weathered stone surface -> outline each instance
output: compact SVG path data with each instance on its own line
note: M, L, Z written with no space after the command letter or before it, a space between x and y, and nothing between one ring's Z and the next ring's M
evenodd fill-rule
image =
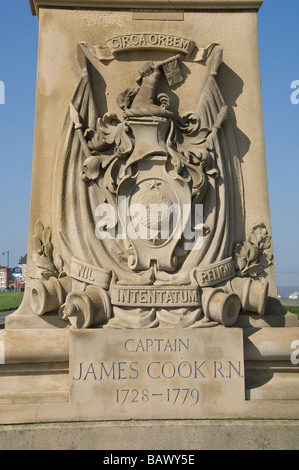
M253 423L195 421L200 420L299 419L298 394L298 318L285 311L276 295L263 130L256 13L262 2L257 0L173 0L171 10L167 1L31 0L32 12L38 15L40 29L35 138L26 289L22 306L6 319L5 329L0 334L0 420L2 424L84 421L85 425L65 425L68 446L79 446L76 433L83 430L86 441L92 431L108 433L96 448L119 447L119 434L131 429L129 420L136 419L136 448L143 448L142 436L148 431L151 445L171 448L170 437L178 450L180 441L184 448L215 448L214 432L221 433L219 448L285 448L288 444L277 439L276 427L272 439L264 438L274 429L269 422L253 437ZM40 430L47 435L49 448L55 445L54 426L41 424ZM291 439L289 447L294 448L295 423L278 423L280 429L285 429ZM29 428L20 447L37 431ZM10 435L12 428L0 428L0 443L4 432ZM183 431L186 440L177 440Z
M99 1L84 2L33 0L33 13L39 13L40 33L40 52L37 92L37 119L34 168L40 168L38 176L34 172L33 178L28 257L28 288L21 309L7 321L7 328L15 328L17 316L19 328L42 324L40 318L51 319L47 324L60 325L60 319L79 329L107 323L112 327L203 327L221 324L231 327L244 311L261 315L277 312L285 313L277 301L269 305L269 299L276 298L263 134L259 76L256 12L262 2L253 1L175 2L180 15L172 18L168 2L159 2L159 12L146 22L133 11L134 3L109 2L109 6ZM141 16L151 14L153 3L140 1ZM127 212L136 205L145 207L138 219ZM109 222L103 212L113 207ZM154 209L152 205L166 208L166 212ZM226 33L234 29L234 40ZM114 11L116 5L124 7L122 11ZM253 177L256 191L251 191Z
M147 454L151 456L154 452L148 449L171 451L183 451L206 450L298 450L298 422L294 420L221 420L161 421L149 421L74 423L29 424L25 425L0 426L0 445L2 450L103 450L112 451L121 449L125 451L140 450L145 451L140 458L147 460ZM101 463L101 458L97 455L97 462ZM123 436L129 436L128 440ZM121 456L121 452L116 455Z
M170 10L170 6L168 1L160 0L114 0L110 1L96 0L29 0L33 14L38 14L40 7L69 7L74 8L86 7L95 7L112 9L121 7L126 8L151 9L155 8L165 10ZM226 9L224 10L235 9L258 10L262 4L264 0L172 0L171 7L183 9L193 8L198 9Z

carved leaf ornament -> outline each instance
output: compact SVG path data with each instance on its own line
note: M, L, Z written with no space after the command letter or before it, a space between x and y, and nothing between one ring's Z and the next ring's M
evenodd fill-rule
M43 278L48 279L53 276L59 278L57 277L62 277L66 274L63 271L63 261L60 255L56 253L53 258L53 252L54 248L51 240L51 236L52 236L50 227L46 227L38 220L35 225L35 229L34 234L32 238L32 259L36 266L40 269L40 273Z
M235 263L242 276L249 276L255 278L265 274L265 269L273 263L273 255L270 250L271 248L271 239L264 224L262 223L258 223L253 226L250 233L247 238L246 241L241 244L237 244L235 250Z

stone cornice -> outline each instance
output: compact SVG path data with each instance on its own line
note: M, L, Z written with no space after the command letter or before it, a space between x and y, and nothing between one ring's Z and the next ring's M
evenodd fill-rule
M93 8L116 9L130 8L137 9L160 9L165 10L178 9L219 10L252 10L257 11L261 6L264 0L29 0L32 12L34 15L38 15L39 9L43 7L54 8Z

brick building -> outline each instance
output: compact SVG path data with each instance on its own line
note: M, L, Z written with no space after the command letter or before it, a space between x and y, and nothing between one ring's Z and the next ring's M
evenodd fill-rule
M13 285L14 281L14 279L11 273L11 269L6 267L1 267L0 265L0 291L2 291Z
M26 273L27 261L27 254L23 257L21 257L18 263L18 267L21 268L22 272L22 274L19 279L19 287L22 292L25 288Z

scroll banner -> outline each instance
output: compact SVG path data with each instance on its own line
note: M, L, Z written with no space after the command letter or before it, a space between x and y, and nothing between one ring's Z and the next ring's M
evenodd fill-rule
M233 258L228 258L217 263L206 266L200 269L196 269L192 272L192 276L200 287L212 287L228 280L235 276L236 271ZM78 281L102 287L108 291L113 273L104 269L86 263L76 258L72 258L70 272L70 276ZM192 299L191 303L194 305L198 303L197 294L197 286L193 286L181 287L168 285L165 289L172 292L174 299L182 298L182 305L188 297L187 304ZM132 291L131 295L132 299L142 297L144 293L140 294L133 293L133 289L142 291L145 290L160 290L160 288L145 286L121 286L117 284L112 284L112 296L114 300L118 299L118 303L122 304L120 297L116 291L120 289ZM187 292L187 296L180 294L185 288ZM161 301L161 299L153 302L155 305ZM122 293L123 298L128 297ZM180 292L176 295L174 291ZM149 297L153 298L153 294Z
M137 34L133 34L113 37L106 41L106 46L96 45L91 45L85 42L80 43L81 48L89 60L96 59L100 61L110 61L115 59L118 52L126 52L140 50L165 50L183 54L187 57L189 57L196 47L195 42L179 36L161 34L147 33L139 33ZM196 55L194 59L195 62L203 62L209 57L215 46L220 45L217 43L212 43L205 48L197 49Z
M111 289L111 301L112 305L127 307L156 307L160 308L164 307L198 307L200 304L200 299L198 286L184 286L180 287L176 286L128 286L112 284Z
M70 268L70 275L72 278L87 284L99 286L107 290L109 287L110 281L112 276L111 272L95 266L86 263L76 258L72 258Z
M195 269L193 274L194 274L196 280L201 287L211 287L217 285L230 279L235 276L236 272L234 262L232 258L228 258L212 265L209 265L200 269Z
M220 262L206 267L202 269L194 269L193 276L199 285L175 286L168 285L160 286L127 286L115 284L111 284L111 304L126 307L164 307L169 306L177 308L180 307L198 307L200 304L200 294L198 286L203 287L212 287L228 280L235 275L235 269L232 257Z

